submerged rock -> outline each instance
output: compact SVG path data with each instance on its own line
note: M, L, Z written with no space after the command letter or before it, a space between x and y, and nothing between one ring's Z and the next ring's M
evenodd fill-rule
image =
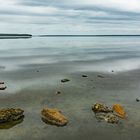
M69 82L71 80L67 79L63 79L60 81L64 83L65 82Z
M24 116L19 119L14 121L4 123L0 123L0 129L9 129L13 127L18 124L22 123L24 119Z
M113 106L113 110L116 112L119 117L124 118L126 117L126 113L123 108L120 104L114 104Z
M97 77L102 78L103 78L105 77L101 75L97 75Z
M82 77L89 77L86 75L82 75Z
M118 117L115 115L111 113L96 113L95 115L98 120L100 121L104 120L102 121L105 121L109 123L118 123L119 121Z
M0 112L0 123L3 123L17 120L25 116L23 114L24 111L21 109L8 108L6 109L1 109Z
M45 108L41 111L42 117L42 119L45 123L58 126L64 126L68 123L68 119L61 113L62 112L57 109Z
M136 98L136 102L139 102L140 100L140 99Z
M92 106L92 110L96 113L102 112L106 113L113 112L113 110L105 105L101 103L96 103L94 104L96 105Z

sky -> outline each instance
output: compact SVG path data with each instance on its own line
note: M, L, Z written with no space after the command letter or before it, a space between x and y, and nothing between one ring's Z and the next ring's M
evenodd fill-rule
M0 0L0 33L20 33L43 34L85 34L140 34L140 0Z

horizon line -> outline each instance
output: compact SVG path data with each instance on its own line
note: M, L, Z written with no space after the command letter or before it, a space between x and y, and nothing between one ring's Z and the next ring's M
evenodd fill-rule
M117 36L115 37L120 36L140 36L140 34L132 35L134 34L128 34L130 35L126 34L128 35L122 34L115 34L117 35L113 34L101 35L97 34L99 35L75 35L69 34L71 35L66 34L65 36L65 34L57 35L49 35L45 34L47 35L43 34L45 35L33 35L33 37L67 37L71 36L72 37L79 37L77 36L82 37L82 36L85 37L87 36L88 37L92 36L90 37L108 37L115 36L113 37Z

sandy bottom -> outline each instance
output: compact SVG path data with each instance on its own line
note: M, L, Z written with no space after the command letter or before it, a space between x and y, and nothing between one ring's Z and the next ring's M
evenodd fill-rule
M106 73L86 72L74 71L76 72L69 72L69 67L66 68L64 65L57 65L53 64L45 67L39 66L33 66L21 69L16 71L0 71L1 78L6 84L8 88L4 91L0 92L0 108L11 107L19 107L25 110L25 117L23 122L9 129L0 129L0 137L4 140L48 140L70 140L74 139L78 140L106 140L110 139L117 140L136 140L140 139L140 102L136 102L136 98L140 98L140 70L135 70L127 72L116 73L115 71ZM92 113L91 106L97 102L101 102L110 105L117 103L122 104L128 115L127 119L121 120L119 124L109 124L105 122L98 122L95 117L93 111ZM60 109L63 113L69 120L68 126L63 127L58 127L45 124L41 119L40 114L42 108L47 106L48 107L54 107ZM65 83L61 83L61 79L66 78L70 79L70 82ZM98 74L103 75L104 79L97 76ZM61 91L61 94L57 95L55 91ZM87 77L82 77L83 73L89 76Z

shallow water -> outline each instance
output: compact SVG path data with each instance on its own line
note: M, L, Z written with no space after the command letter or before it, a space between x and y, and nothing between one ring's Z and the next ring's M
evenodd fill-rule
M4 130L0 130L0 136L5 140L23 140L27 139L36 140L44 140L48 139L52 140L59 139L63 140L66 139L78 139L82 140L89 139L89 140L93 139L97 140L104 139L124 140L125 138L129 140L140 139L139 129L140 131L140 113L139 108L140 104L135 101L136 98L140 98L140 74L139 70L140 66L140 44L139 37L63 37L59 38L55 37L44 38L34 37L30 39L0 40L0 80L4 81L8 88L4 91L1 91L0 100L0 104L1 108L6 107L22 107L25 111L25 117L23 122L9 129ZM118 125L107 124L107 123L97 121L91 109L91 105L98 101L111 105L115 103L119 103L123 105L128 115L127 120L121 120ZM69 124L64 127L57 127L48 125L41 121L40 115L41 109L46 106L59 108L69 119ZM59 82L64 78L69 78L71 82L63 83ZM87 74L88 78L83 78L81 74ZM104 78L97 77L98 73L104 76ZM61 95L56 95L56 91L61 91Z

